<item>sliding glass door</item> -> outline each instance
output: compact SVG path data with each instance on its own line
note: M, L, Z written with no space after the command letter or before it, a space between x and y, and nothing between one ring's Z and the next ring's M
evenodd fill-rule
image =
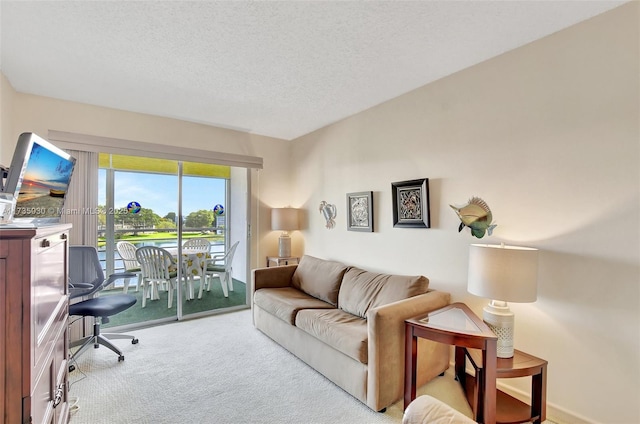
M247 249L246 234L242 229L247 223L246 203L246 191L242 191L245 201L230 201L239 198L233 188L246 186L247 171L238 172L227 166L117 155L100 154L99 197L100 210L105 211L99 216L98 239L99 250L106 274L131 270L132 265L118 250L118 244L131 243L136 249L145 246L161 247L170 254L174 265L170 270L175 273L173 283L159 284L143 302L143 276L135 269L138 277L117 281L108 293L120 293L124 291L137 296L139 301L135 307L116 316L108 326L137 325L158 321L179 319L186 316L208 314L227 308L246 306L246 274L241 266L234 266L239 272L228 273L225 267L224 257L236 242L235 259L227 265L246 264ZM188 244L206 247L198 252ZM235 228L229 224L237 221L240 225ZM174 300L169 302L170 292Z

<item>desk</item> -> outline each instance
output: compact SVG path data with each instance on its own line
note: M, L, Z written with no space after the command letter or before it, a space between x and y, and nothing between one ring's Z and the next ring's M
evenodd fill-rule
M404 409L416 398L417 337L456 346L456 359L461 352L464 357L464 348L471 348L480 349L482 367L484 376L480 380L484 380L482 403L482 411L483 419L477 420L486 424L496 424L496 382L497 338L487 325L480 319L465 305L461 303L454 303L428 314L405 320L405 380ZM456 364L456 374L460 370Z
M297 264L299 263L299 257L281 257L267 256L267 267L269 267L272 262L276 266L286 265Z
M532 377L531 392L531 406L501 391L497 390L496 423L523 423L527 422L540 423L546 420L546 375L547 361L517 350L515 350L512 358L497 358L496 378ZM482 415L482 399L484 395L483 389L479 383L482 379L483 368L481 362L481 352L475 349L465 349L460 358L456 357L456 370L461 384L465 390L476 420ZM469 360L476 373L475 377L467 375L464 370L466 364L465 357Z

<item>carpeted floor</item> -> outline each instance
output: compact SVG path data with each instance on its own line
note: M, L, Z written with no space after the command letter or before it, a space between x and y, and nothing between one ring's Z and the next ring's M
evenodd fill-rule
M78 397L77 410L72 413L71 424L173 424L274 423L309 424L338 423L359 424L400 423L402 418L402 400L389 407L385 413L374 412L325 378L253 327L249 309L197 319L148 328L133 332L141 342L135 346L121 339L114 342L124 350L125 361L118 363L116 354L104 348L91 349L78 358L77 369L70 374L70 398ZM419 394L429 393L470 415L461 390L448 371L444 377L439 377L419 390Z

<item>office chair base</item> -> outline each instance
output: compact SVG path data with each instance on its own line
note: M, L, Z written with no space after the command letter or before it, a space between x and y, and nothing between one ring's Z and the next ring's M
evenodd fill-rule
M100 334L100 324L97 319L94 325L94 334L92 335L71 343L70 347L81 346L70 358L70 362L73 363L91 344L97 349L101 345L106 347L118 355L118 362L125 360L121 350L111 343L110 339L130 339L132 344L138 344L139 340L134 336L118 333L112 333ZM70 365L69 370L72 371Z

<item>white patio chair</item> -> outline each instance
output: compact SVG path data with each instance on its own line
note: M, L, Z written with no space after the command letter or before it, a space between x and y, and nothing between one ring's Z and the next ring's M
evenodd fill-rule
M132 243L125 241L120 241L116 243L116 249L118 254L122 260L125 268L125 272L131 272L137 274L136 285L136 292L139 291L141 275L141 268L136 256L136 247ZM123 293L127 293L131 278L126 278L124 281Z
M233 291L232 268L233 260L239 241L233 244L226 254L222 255L215 255L210 259L207 260L207 265L205 275L207 291L210 291L211 287L211 281L214 276L218 276L220 280L224 296L228 298L228 291ZM198 297L201 298L203 285L201 285L201 289Z
M177 263L171 254L163 248L152 246L146 246L136 249L136 257L141 266L143 291L142 300L142 307L146 307L146 300L149 293L152 299L159 299L158 288L159 284L166 283L168 295L168 308L171 308L173 303L173 294L176 287L177 271Z
M188 299L193 299L194 295L194 280L196 279L200 280L201 289L205 281L205 272L207 255L209 255L211 248L211 243L206 238L194 238L186 240L183 244L183 258L183 268L188 290ZM202 288L199 292L202 293Z
M183 244L183 248L192 251L201 251L205 253L210 253L211 244L208 239L200 238L187 239Z

